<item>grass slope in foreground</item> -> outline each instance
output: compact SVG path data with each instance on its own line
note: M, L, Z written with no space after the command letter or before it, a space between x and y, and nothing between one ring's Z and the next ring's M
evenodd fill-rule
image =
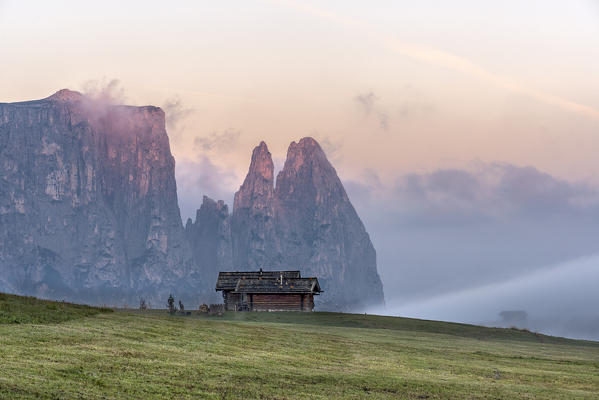
M268 399L596 399L599 392L599 343L554 338L513 330L491 329L466 325L398 318L328 313L229 313L222 317L171 317L163 312L119 312L101 313L56 324L0 324L0 398L91 399L152 398Z
M103 312L112 312L112 309L94 307L70 303L42 300L32 297L25 297L0 293L0 324L34 324L57 323L93 315Z

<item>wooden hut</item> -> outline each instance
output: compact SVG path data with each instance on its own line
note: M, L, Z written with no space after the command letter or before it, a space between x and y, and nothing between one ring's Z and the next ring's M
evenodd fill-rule
M322 292L316 277L302 278L299 271L260 271L232 272L220 272L216 285L216 291L222 291L226 311L312 311L314 307L314 296Z

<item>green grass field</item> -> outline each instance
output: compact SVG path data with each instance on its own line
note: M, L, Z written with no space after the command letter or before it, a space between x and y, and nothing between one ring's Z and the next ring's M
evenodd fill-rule
M387 317L329 313L227 313L224 317L170 316L162 311L125 311L105 312L101 309L8 296L0 296L0 398L61 399L325 399L599 399L599 343L555 338L518 330L485 328L467 325Z
M93 307L83 305L68 303L42 300L31 297L26 297L11 295L0 293L0 324L34 324L57 323L93 315L103 312L112 312L112 309Z

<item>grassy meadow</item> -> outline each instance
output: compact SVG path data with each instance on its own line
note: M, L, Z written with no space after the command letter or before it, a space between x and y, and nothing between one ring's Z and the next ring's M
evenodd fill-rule
M112 312L113 309L93 307L71 303L42 300L32 297L25 297L0 293L0 324L34 324L57 323L93 315L103 312Z
M116 311L45 301L3 295L0 299L0 398L15 399L403 399L599 399L599 343L555 338L523 331L389 317L328 313L227 313L223 316L170 316L164 311Z

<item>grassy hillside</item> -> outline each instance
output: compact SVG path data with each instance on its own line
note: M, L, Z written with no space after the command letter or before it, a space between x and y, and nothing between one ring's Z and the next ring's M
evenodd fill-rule
M47 323L58 323L73 319L80 318L97 314L101 312L109 312L113 310L109 309L93 307L82 305L63 302L58 302L42 300L32 297L24 297L0 293L0 324L4 324L11 323L15 324L32 323L38 324Z
M143 398L278 399L596 399L599 392L599 343L554 338L518 331L397 318L327 313L229 313L222 317L171 317L162 312L120 312L102 313L57 324L0 324L0 398L95 399Z
M406 331L437 333L452 335L483 340L488 340L492 339L514 341L529 341L543 343L573 343L581 345L599 346L597 342L587 342L545 335L525 330L514 329L492 328L466 324L384 316L322 312L314 313L227 313L224 319L234 321L286 323L374 329L388 329Z

